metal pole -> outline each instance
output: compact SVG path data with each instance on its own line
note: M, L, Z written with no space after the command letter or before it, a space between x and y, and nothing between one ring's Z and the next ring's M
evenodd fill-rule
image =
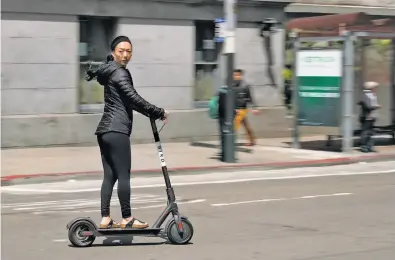
M357 96L359 100L361 100L363 93L363 88L366 77L366 69L367 65L366 54L366 48L368 45L368 40L363 38L360 41L361 45L360 56L360 62L359 67L360 67L358 80L357 85L357 87L358 95L354 95Z
M391 73L390 89L391 97L390 101L391 107L391 121L392 125L395 125L395 38L393 38L392 41L392 54Z
M234 107L235 105L234 100L233 81L234 59L235 54L236 50L235 38L236 18L235 12L236 10L237 0L224 0L224 7L226 27L225 41L224 52L227 62L226 69L227 67L227 83L228 89L226 97L226 103L225 124L223 132L224 138L222 160L225 162L231 163L235 162L235 146L234 123L233 125L234 117Z
M300 148L299 121L299 101L298 103L299 97L299 91L297 79L298 70L297 61L298 54L300 47L300 41L297 35L292 35L291 38L293 42L293 49L294 57L293 68L292 89L292 95L293 117L293 127L292 131L293 139L293 148L297 148L298 149Z
M349 32L345 32L345 46L344 53L345 51L344 70L344 78L342 90L342 108L343 112L342 129L342 151L346 153L351 152L353 148L353 111L354 103L353 105L354 96L353 98L354 82L354 47L353 36Z

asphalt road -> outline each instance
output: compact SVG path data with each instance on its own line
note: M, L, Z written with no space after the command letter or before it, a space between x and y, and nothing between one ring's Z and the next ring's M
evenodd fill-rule
M19 194L2 189L2 259L9 260L55 258L59 260L82 259L114 259L163 260L178 259L201 260L236 259L305 260L309 259L342 260L389 260L395 257L395 209L394 205L395 191L395 173L389 173L392 164L388 163L385 167L380 168L373 165L368 169L377 168L377 173L351 175L347 174L360 171L368 166L351 167L321 168L314 171L331 172L333 176L309 178L300 178L307 170L287 170L284 174L292 173L295 178L271 179L248 179L252 173L240 173L238 178L223 177L224 181L212 180L198 183L190 176L186 176L190 181L179 182L175 189L180 205L181 212L189 217L195 228L195 234L190 245L177 246L165 243L165 239L137 237L105 239L98 237L91 248L73 248L67 238L66 223L76 216L91 216L95 221L100 221L98 183L89 182L97 189L92 191L78 189L61 192L44 190L51 185L29 187ZM145 184L132 190L132 206L137 217L152 224L165 203L164 189L156 184L154 179L146 179ZM112 206L112 215L117 221L121 217L115 190ZM78 182L71 182L67 185L78 187Z

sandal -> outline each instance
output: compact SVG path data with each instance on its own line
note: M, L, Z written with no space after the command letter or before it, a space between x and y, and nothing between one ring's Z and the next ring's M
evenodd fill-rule
M108 224L100 224L100 229L106 229L115 228L119 228L120 226L120 224L116 222L115 222L112 218Z
M129 222L125 224L120 224L121 228L131 228L140 229L144 229L150 226L149 225L149 224L139 220L135 218L133 218L133 219L129 221ZM134 222L137 220L137 223ZM141 223L138 223L139 222Z

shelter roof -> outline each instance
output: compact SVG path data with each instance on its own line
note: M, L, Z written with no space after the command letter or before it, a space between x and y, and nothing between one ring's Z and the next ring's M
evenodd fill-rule
M342 35L342 31L359 32L382 33L390 33L395 34L395 18L384 18L378 19L365 13L360 13L338 14L301 18L297 18L289 21L286 26L286 30L297 32L299 36L337 36Z

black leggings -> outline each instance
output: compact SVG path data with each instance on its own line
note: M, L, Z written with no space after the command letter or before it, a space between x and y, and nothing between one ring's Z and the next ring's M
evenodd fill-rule
M104 173L101 191L101 213L102 217L106 217L110 216L110 203L115 182L118 180L118 196L121 207L122 218L127 218L131 217L130 196L130 180L131 158L130 140L128 135L115 132L108 132L97 137L100 149Z

